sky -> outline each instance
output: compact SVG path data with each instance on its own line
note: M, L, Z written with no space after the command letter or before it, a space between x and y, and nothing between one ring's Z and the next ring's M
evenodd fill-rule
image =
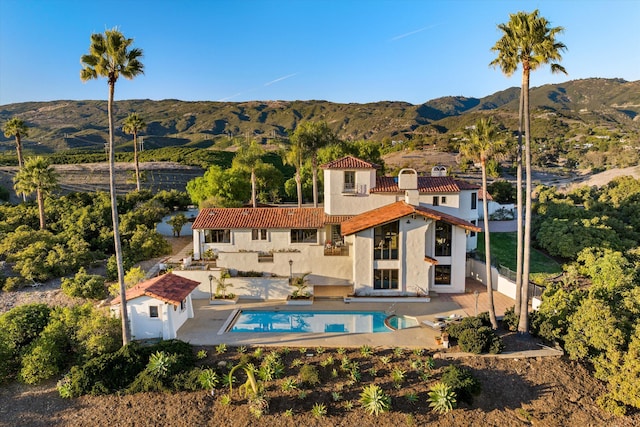
M166 0L0 0L0 105L34 101L107 99L108 93L105 78L82 83L79 77L81 56L89 51L90 35L116 27L144 51L145 74L130 81L120 78L116 84L115 99L176 99L188 101L323 100L340 103L363 103L400 100L417 105L442 96L483 97L520 84L521 69L510 77L488 65L497 55L490 49L502 35L496 25L508 22L510 13L539 9L542 16L566 31L557 38L567 46L562 62L569 75L551 74L547 66L532 73L531 87L593 77L640 80L640 0L499 0L492 1L472 0Z

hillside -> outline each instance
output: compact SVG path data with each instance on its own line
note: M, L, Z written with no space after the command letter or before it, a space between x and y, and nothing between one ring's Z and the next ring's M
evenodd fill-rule
M510 88L482 98L442 97L418 106L402 102L381 102L365 104L340 104L323 101L188 102L176 100L125 100L115 102L115 114L117 127L130 112L138 112L149 126L143 134L145 149L173 146L210 147L214 145L223 148L230 144L232 138L252 138L264 143L283 138L302 121L326 120L339 138L346 140L413 141L419 144L447 144L454 134L475 121L479 116L494 115L507 129L517 129L519 88ZM629 82L619 79L587 79L531 88L531 104L533 116L532 133L537 139L548 140L560 137L578 140L594 135L606 135L637 142L640 132L640 81ZM107 139L106 100L70 101L61 100L49 102L30 102L0 106L0 124L15 116L23 119L31 129L24 143L27 152L48 153L71 149L101 151ZM117 128L116 142L121 150L132 150L131 137ZM13 141L0 134L0 153L14 151Z

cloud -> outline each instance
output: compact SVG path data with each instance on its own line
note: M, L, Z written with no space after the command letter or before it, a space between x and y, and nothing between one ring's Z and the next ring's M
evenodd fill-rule
M396 41L409 36L416 34L435 27L437 25L432 25L430 26L424 27L407 33L396 36L390 39L392 41Z
M264 86L269 86L273 84L284 80L295 76L299 73L294 73L276 79L271 81L264 84Z

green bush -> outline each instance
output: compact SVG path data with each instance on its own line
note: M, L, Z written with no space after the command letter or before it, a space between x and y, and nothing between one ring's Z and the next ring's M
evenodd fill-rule
M515 307L512 306L506 310L502 320L504 327L509 331L513 332L517 331L519 320L520 317L515 315Z
M300 368L299 375L299 382L302 384L306 384L310 386L314 386L320 383L319 374L317 369L314 365L305 364Z
M81 267L76 274L73 279L69 278L62 278L61 290L68 296L92 299L103 299L106 297L105 284L105 279L99 275L89 275L83 267Z
M20 350L28 345L37 338L47 325L49 321L51 310L46 304L36 303L19 306L12 309L0 316L0 331L3 337L14 354L17 354Z
M471 329L476 329L484 326L482 320L478 317L465 317L459 322L451 324L447 326L446 331L452 339L458 339L460 335L464 330Z
M456 394L460 401L470 404L473 404L473 395L479 394L481 390L480 382L473 376L470 370L454 365L449 365L444 370L441 381L452 389Z
M474 328L468 328L461 332L458 338L458 343L463 351L478 354L490 352L490 353L495 354L500 353L503 348L501 337L496 336L494 331L490 327L482 326L476 329Z
M21 277L17 277L13 276L11 277L7 277L4 281L3 288L2 286L3 291L8 292L16 291L17 290L23 287L24 283L24 279Z

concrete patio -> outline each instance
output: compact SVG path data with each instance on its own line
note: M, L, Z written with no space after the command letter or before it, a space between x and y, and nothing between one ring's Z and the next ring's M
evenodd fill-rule
M476 308L476 298L474 291L478 290L478 314L487 310L486 286L472 279L467 279L465 294L447 294L431 295L431 301L427 303L345 303L341 300L323 299L316 299L312 305L304 308L313 311L379 311L412 317L419 321L420 326L382 333L268 333L226 332L221 330L234 311L243 309L293 311L302 308L286 305L284 301L256 301L240 299L237 305L209 305L207 300L193 300L195 317L189 320L179 329L177 338L195 345L215 345L223 343L235 346L251 346L328 347L358 347L364 345L386 348L398 347L409 348L437 348L435 337L440 335L440 331L422 324L423 320L433 320L437 317L445 317L454 314L462 316L474 316ZM494 291L494 302L497 316L502 316L507 308L514 305L514 300Z

